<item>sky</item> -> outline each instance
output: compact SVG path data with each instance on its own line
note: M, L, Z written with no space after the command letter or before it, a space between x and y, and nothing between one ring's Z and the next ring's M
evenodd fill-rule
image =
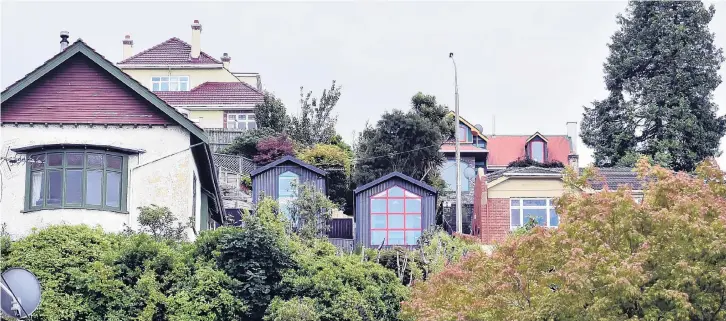
M617 27L615 16L623 11L628 3L619 1L503 2L158 2L23 2L1 1L0 81L3 89L59 52L60 30L69 30L71 40L80 38L112 62L121 61L123 36L130 33L136 53L174 36L190 43L192 21L198 18L203 26L201 38L202 50L218 59L226 51L232 58L231 71L260 72L264 88L282 99L291 113L297 111L301 85L317 96L335 80L342 86L342 96L336 108L338 115L337 130L348 142L365 127L366 122L375 123L384 111L410 108L410 98L418 92L435 95L440 102L454 108L454 69L448 53L453 51L457 66L460 97L460 114L469 121L483 126L485 134L566 134L567 121L581 121L584 106L605 96L602 65L608 54L607 44ZM712 1L718 10L710 26L718 46L726 49L726 1ZM726 84L722 84L713 95L722 115L726 113ZM591 151L579 142L580 165L592 162ZM722 168L726 168L725 152L718 160ZM725 65L719 73L726 82ZM722 150L726 147L726 138L721 141Z

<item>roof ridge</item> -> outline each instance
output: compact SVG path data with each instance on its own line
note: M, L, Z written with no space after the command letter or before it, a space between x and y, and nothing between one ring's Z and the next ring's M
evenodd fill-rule
M137 57L148 52L161 46L173 40L181 41L182 43L186 44L185 42L180 39L176 37L172 37L160 43L129 57L117 63L118 64L122 64L127 62L127 61Z

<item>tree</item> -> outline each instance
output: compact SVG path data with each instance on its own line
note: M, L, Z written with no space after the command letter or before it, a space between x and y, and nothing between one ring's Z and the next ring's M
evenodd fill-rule
M707 28L715 12L713 5L706 9L701 1L675 2L643 1L631 1L625 15L618 15L619 30L612 36L609 56L604 65L606 89L610 92L605 99L593 102L591 107L586 107L581 128L583 142L594 149L595 162L597 166L631 165L642 155L650 156L656 163L675 170L693 170L699 161L719 153L719 140L726 132L726 116L716 116L718 107L712 100L714 91L722 81L717 71L724 60L723 50L713 44L714 35Z
M443 164L444 158L439 152L440 146L454 134L454 123L453 118L447 117L448 109L444 106L437 103L435 97L419 93L412 97L412 109L408 112L397 110L384 113L375 127L368 125L359 136L356 148L357 160L352 180L359 185L364 184L394 171L398 171L418 179L431 183L435 181L438 175L438 168Z
M335 205L324 193L320 192L313 186L306 184L298 184L295 188L295 198L287 205L287 209L292 222L291 226L294 233L304 240L309 240L325 236L329 229L329 222L332 216L332 212L338 208Z
M290 156L294 155L294 148L292 140L285 134L281 134L277 136L270 137L260 140L256 147L257 151L253 158L254 161L260 165L265 165L284 156Z
M305 162L313 165L327 171L327 185L328 195L332 201L336 203L338 207L344 209L348 203L352 193L350 186L350 182L352 155L338 146L331 145L318 144L310 148L304 150L297 155L298 158Z
M476 253L425 282L416 284L410 301L403 304L404 315L419 320L689 320L726 320L726 275L724 268L726 229L726 176L712 163L705 163L697 169L698 177L673 172L642 160L638 165L641 176L649 181L641 204L635 201L630 190L625 188L593 194L570 192L557 200L557 210L560 215L559 229L535 227L529 231L509 238L495 249L492 255ZM565 179L568 185L585 182L568 167Z
M262 140L280 135L273 128L262 127L264 128L258 128L242 132L241 135L236 137L229 147L225 148L221 153L233 155L239 155L251 159L258 153L257 148L257 144Z
M279 133L283 133L287 131L290 121L289 117L286 112L286 109L282 101L272 93L265 91L263 101L255 106L255 120L258 128L269 128Z
M334 80L329 90L323 90L319 100L315 98L311 98L312 90L305 95L301 86L300 91L300 110L298 115L293 115L291 118L289 133L293 140L303 146L309 147L318 144L329 144L336 134L335 127L337 120L337 116L332 114L333 110L337 103L341 95L340 86L336 86Z
M188 222L179 222L168 207L160 207L152 203L150 206L139 207L140 212L137 220L140 226L139 231L143 233L148 233L158 240L184 241L187 239L186 230L189 228L194 228L194 219L192 216Z

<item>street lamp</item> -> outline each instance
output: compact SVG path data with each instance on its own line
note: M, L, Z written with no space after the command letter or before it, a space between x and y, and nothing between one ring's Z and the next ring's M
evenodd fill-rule
M456 229L457 233L462 233L462 219L461 196L461 192L460 153L459 126L460 122L459 107L458 78L458 74L453 52L449 53L449 57L452 61L454 68L455 76L454 80L455 90L455 116L456 120L455 125L455 152L456 174Z

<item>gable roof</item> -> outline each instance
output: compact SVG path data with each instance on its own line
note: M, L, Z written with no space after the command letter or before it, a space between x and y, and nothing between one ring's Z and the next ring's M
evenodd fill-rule
M538 137L544 141L544 142L548 142L548 140L545 136L538 132L535 132L534 134L529 137L526 141L528 143L535 138Z
M29 73L19 80L7 87L1 94L1 104L5 102L77 54L85 55L88 58L143 98L175 122L187 130L201 141L207 143L208 138L204 131L183 115L151 92L145 87L129 76L93 49L80 39L60 52Z
M175 37L173 37L165 41L119 62L118 65L188 65L217 64L221 65L223 63L202 51L200 57L195 59L191 57L191 45Z
M206 82L188 91L159 91L154 93L169 104L178 106L185 105L249 105L253 106L264 101L264 96L262 92L241 81L236 82Z
M431 192L436 194L438 193L437 189L421 181L415 179L409 176L399 172L393 172L388 174L366 184L355 189L353 194L357 194L363 191L373 187L381 183L389 180L393 178L399 178L412 184L420 187Z
M532 136L524 135L498 135L490 137L486 147L489 151L488 166L506 166L511 162L525 156L525 146L528 140ZM559 161L567 165L570 150L570 139L565 135L551 135L546 137L547 141L547 156L549 161Z
M488 142L488 138L475 127L475 126L460 115L459 118L461 122L465 125L471 129L469 130L475 131L478 133L478 137ZM453 116L455 117L455 113L451 110L448 115Z
M250 173L251 178L258 175L270 169L278 166L286 162L290 162L307 169L318 174L322 176L327 176L327 172L321 169L300 160L294 157L290 156L285 156L264 166L257 168Z

